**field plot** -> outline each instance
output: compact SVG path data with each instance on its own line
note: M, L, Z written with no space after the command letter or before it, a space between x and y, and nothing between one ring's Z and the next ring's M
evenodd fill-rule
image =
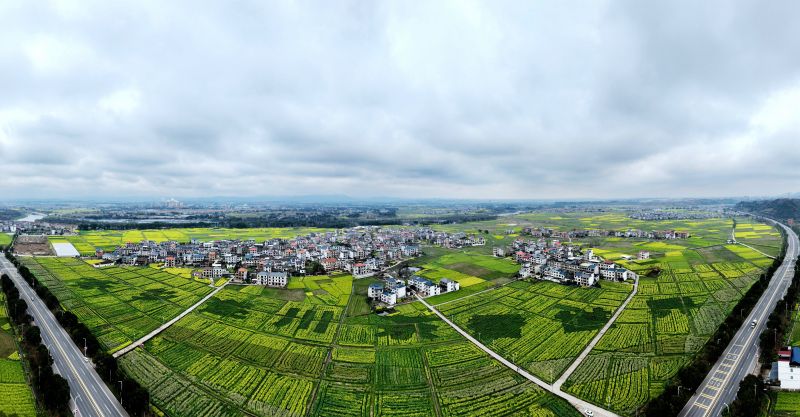
M181 242L188 242L192 239L203 241L234 239L263 241L274 238L290 238L315 232L325 232L327 229L301 228L257 228L239 229L217 228L185 228L163 229L128 230L81 231L79 235L73 236L61 236L49 238L52 242L65 241L71 242L82 255L93 255L97 247L109 251L128 242L139 242L146 239L157 242L173 240Z
M487 346L545 381L552 382L563 372L606 322L629 294L633 286L628 283L602 282L600 288L581 288L540 281L535 282L517 281L498 289L442 304L437 307L440 311Z
M103 345L112 352L145 335L163 323L173 318L212 291L210 287L191 280L152 268L140 267L115 267L95 268L79 259L69 258L25 258L20 258L44 285L48 286L64 307L75 314L82 322L88 326Z
M122 358L123 366L149 388L154 402L172 416L209 415L213 416L253 414L275 416L331 415L354 416L434 416L438 408L441 416L507 415L578 416L577 411L562 401L548 394L488 357L423 308L405 305L401 312L383 318L351 306L365 296L366 286L348 276L291 278L289 288L281 290L252 287L227 287L199 309L139 349ZM183 392L192 392L202 397L202 401L189 401Z
M0 415L37 416L35 403L31 389L27 384L22 365L9 321L6 314L6 304L4 294L0 291Z
M439 282L443 277L460 282L461 289L457 292L433 297L429 301L434 304L458 298L496 286L510 282L519 270L520 266L508 258L499 258L479 252L476 248L469 248L459 251L436 247L424 247L423 250L425 255L413 261L412 265L422 269L416 274L435 282Z
M679 250L667 250L663 255L650 260L630 262L625 265L644 275L640 280L639 292L583 363L563 386L564 390L586 400L626 415L634 414L636 409L661 392L664 386L693 356L706 342L742 296L763 271L763 267L770 264L771 260L756 252L737 245L718 246Z
M781 238L779 232L771 226L765 224L754 222L744 219L737 220L736 235L736 240L751 246L771 256L777 256L781 248Z
M12 236L5 233L0 233L0 246L5 246L11 243L12 239Z
M796 417L800 416L800 393L796 392L790 392L782 391L777 393L777 400L770 415L774 417Z

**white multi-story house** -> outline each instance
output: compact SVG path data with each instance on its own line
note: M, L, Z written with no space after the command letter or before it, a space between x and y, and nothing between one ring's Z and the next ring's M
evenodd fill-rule
M254 283L258 285L263 285L273 287L285 287L288 283L288 276L287 272L281 271L260 271L256 276Z
M456 281L451 280L447 278L442 278L439 283L440 288L441 287L442 292L451 292L456 291L460 289L460 284Z
M650 258L650 252L648 251L643 250L639 252L638 257L639 260L645 260Z
M501 247L494 247L493 250L493 256L497 257L501 257L505 256L505 250Z
M770 374L770 379L774 382L780 383L780 389L791 390L800 390L800 347L787 347L778 351L778 361L773 363L772 370Z

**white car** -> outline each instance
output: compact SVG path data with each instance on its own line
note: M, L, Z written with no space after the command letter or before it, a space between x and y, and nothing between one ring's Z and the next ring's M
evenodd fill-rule
M751 328L755 328L757 324L757 321L755 320L754 319L751 323Z
M593 417L594 414L592 410L586 409L585 411L585 415L589 417Z

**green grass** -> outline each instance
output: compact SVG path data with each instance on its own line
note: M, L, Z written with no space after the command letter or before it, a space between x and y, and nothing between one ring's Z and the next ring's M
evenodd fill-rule
M12 239L12 236L5 233L0 233L0 246L5 246L11 243Z
M0 291L0 400L0 412L4 415L33 416L37 415L35 402L31 389L27 384L19 354L6 312L5 295Z

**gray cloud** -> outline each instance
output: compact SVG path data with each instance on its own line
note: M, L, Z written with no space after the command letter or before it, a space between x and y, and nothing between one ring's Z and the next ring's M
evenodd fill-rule
M4 162L0 185L6 197L158 196L337 194L357 196L546 198L770 194L797 190L800 89L800 5L795 2L611 2L440 1L262 2L53 2L45 4L13 0L0 3L0 156Z

